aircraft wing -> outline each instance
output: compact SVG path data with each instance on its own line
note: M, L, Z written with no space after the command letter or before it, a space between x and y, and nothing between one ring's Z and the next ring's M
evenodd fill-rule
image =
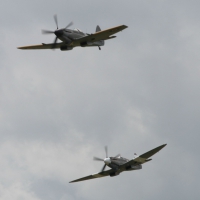
M55 49L56 48L61 48L59 47L66 45L62 42L60 43L55 43L57 44L52 43L48 44L43 43L39 45L35 45L27 46L18 47L18 49L32 50L36 49L34 50L43 49L52 49L53 45Z
M81 38L74 40L71 44L71 45L76 46L78 46L82 44L80 43L95 42L101 40L105 40L114 38L115 37L117 36L110 36L118 32L123 30L129 26L123 25L121 25L119 26L108 29L97 32Z
M120 166L120 169L124 169L129 166L131 165L135 165L144 164L144 163L149 161L153 159L148 159L152 156L166 146L168 144L164 144L151 150L141 155L136 158L131 160L124 164Z
M114 169L109 169L111 170L104 171L94 174L88 176L78 179L71 181L70 183L76 182L83 181L91 179L105 177L105 176L109 176L111 172L112 174L113 170Z

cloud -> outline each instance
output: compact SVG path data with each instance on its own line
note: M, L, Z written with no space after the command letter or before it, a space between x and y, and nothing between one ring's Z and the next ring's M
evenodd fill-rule
M199 163L198 157L199 147L198 143L199 121L199 55L199 19L198 2L162 1L129 1L121 2L103 1L99 2L87 1L71 1L67 2L59 0L55 2L37 1L31 2L23 1L17 2L7 1L2 3L0 15L2 30L0 34L1 38L0 63L0 156L1 162L0 187L1 199L95 199L120 199L125 197L129 199L166 199L173 198L187 199L192 196L195 200L199 196L197 175ZM19 46L44 42L49 43L54 40L54 36L41 36L41 29L55 30L53 18L54 13L58 13L59 27L63 27L73 20L75 24L72 28L77 27L84 31L93 32L97 24L103 29L122 24L129 25L128 29L115 35L118 37L107 42L100 52L97 48L76 48L72 51L66 52L56 51L22 51L15 48ZM152 161L144 165L142 170L131 172L125 172L116 177L110 177L72 184L67 183L77 178L94 173L101 169L102 163L92 161L92 156L105 157L104 145L108 145L109 156L120 153L127 158L132 158L134 153L141 154L164 143L169 143L163 150L154 156Z

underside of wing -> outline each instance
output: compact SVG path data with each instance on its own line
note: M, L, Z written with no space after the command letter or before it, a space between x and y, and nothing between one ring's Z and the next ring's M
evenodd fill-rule
M111 169L106 171L105 171L90 175L82 178L71 181L70 183L82 181L88 180L96 178L101 178L102 177L109 176L111 172L112 174L113 170Z
M158 152L168 144L163 144L165 145L162 145L151 150L139 156L141 158L148 159L149 158Z
M59 48L65 44L62 42L60 43L55 43L57 44L52 43L48 44L43 43L39 45L35 45L27 46L18 47L18 49L28 50L32 50L36 49L34 50L43 49L48 49Z
M123 25L119 25L121 26L114 27L109 29L103 30L87 36L73 41L72 44L74 46L78 46L80 45L81 47L81 44L85 43L89 42L87 43L96 42L102 40L106 40L114 38L116 36L110 36L118 32L123 30L129 26Z
M136 158L131 160L124 164L125 165L120 166L120 168L126 169L128 166L135 165L135 166L141 164L143 164L147 162L152 160L153 159L148 159L152 156L166 146L166 144L165 144L163 145L162 145L147 152L141 155Z

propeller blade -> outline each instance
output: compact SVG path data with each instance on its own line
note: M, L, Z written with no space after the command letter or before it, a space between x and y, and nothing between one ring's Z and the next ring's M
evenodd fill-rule
M56 24L57 30L58 28L58 24L57 15L55 13L54 18L54 20Z
M72 23L74 22L71 22L64 28L66 29L74 24Z
M58 38L56 36L53 44L52 47L53 50L56 46L56 43Z
M118 154L115 156L115 158L120 156L122 155Z
M108 157L108 148L109 147L105 146L106 158Z
M106 166L106 165L105 163L101 171L102 172L105 170Z
M98 161L105 161L103 159L96 157L94 157L93 160Z
M42 34L50 34L54 33L54 31L46 30L42 30Z

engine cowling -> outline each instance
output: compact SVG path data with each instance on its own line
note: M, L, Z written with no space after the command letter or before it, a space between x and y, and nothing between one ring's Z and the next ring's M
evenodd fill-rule
M74 49L72 48L74 47L66 46L61 46L60 49L62 51L66 51Z

